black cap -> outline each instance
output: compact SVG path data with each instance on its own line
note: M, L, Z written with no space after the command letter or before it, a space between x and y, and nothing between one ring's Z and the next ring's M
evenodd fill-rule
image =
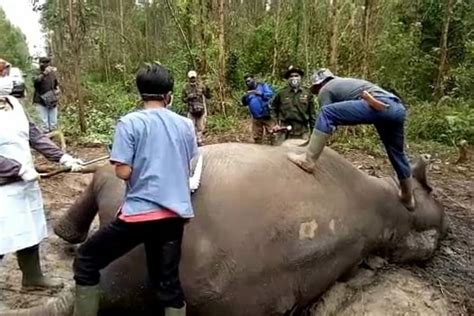
M289 78L292 73L297 73L301 76L304 76L304 71L300 68L296 66L290 65L287 70L284 74L284 78L287 79Z

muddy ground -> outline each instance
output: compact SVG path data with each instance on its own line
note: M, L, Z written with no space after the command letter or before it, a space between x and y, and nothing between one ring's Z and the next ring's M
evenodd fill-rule
M448 233L433 259L421 264L401 265L393 265L377 258L365 263L356 275L347 281L337 283L315 304L306 311L305 315L474 315L474 164L472 154L470 161L456 165L457 153L452 151L438 151L430 146L416 146L411 149L411 153L431 153L434 160L429 175L429 179L435 189L434 193L446 208L450 224ZM41 184L50 232L49 236L41 245L44 270L50 275L63 279L65 283L71 284L71 255L67 251L64 243L52 233L51 227L55 220L63 214L88 183L92 175L74 174L61 174L49 179L42 180ZM0 264L0 296L10 307L17 308L35 305L55 293L35 292L26 293L21 290L21 276L17 267L15 255L9 254ZM375 176L389 175L390 168L381 150L374 150L370 152L352 149L336 143L331 146L339 151L356 166ZM69 148L72 153L86 160L99 157L107 153L104 147L73 146ZM223 141L246 141L245 136L224 135L220 137L207 136L208 143ZM45 163L43 159L38 159L37 163L41 165Z

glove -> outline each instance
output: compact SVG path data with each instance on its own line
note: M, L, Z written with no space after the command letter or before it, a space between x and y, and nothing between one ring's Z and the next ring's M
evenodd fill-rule
M191 178L190 176L189 183L191 192L193 192L197 190L200 184L201 175L202 171L203 159L201 154L198 159L197 164L195 168L194 174Z
M189 179L189 183L191 192L193 192L198 189L200 183L200 179L199 179L195 177L192 177Z
M19 176L21 177L23 181L27 182L31 182L35 181L39 179L39 175L33 167L29 167L22 165L22 166L19 172Z
M81 160L76 158L74 158L68 154L65 154L61 157L60 162L60 163L69 168L71 168L71 171L74 172L80 172L83 168L83 166L81 166L85 163Z

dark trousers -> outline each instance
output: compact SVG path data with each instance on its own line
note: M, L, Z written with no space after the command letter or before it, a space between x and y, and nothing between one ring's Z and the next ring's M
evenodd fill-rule
M136 223L127 223L117 218L115 220L100 229L78 248L77 254L73 264L74 278L77 285L88 286L98 285L100 278L100 270L106 267L116 259L122 256L140 244L144 242L149 277L161 306L179 308L184 305L184 297L179 278L179 265L181 254L181 246L185 219L175 218Z
M314 129L330 135L338 126L345 125L372 124L374 125L385 148L389 159L399 179L407 179L411 174L409 163L404 150L404 125L406 114L405 108L398 99L386 98L376 98L390 106L385 111L377 111L373 109L362 99L334 103L322 107Z

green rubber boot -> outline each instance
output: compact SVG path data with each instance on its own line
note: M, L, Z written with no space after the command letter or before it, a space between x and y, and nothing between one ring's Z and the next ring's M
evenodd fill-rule
M165 316L186 316L186 305L185 305L181 308L165 308Z
M100 294L99 289L99 285L91 286L84 286L76 285L75 303L74 308L74 312L73 316L94 316L98 315Z
M61 288L64 284L60 281L54 280L50 278L43 275L41 268L39 256L39 246L34 246L29 248L28 248L17 251L17 260L20 268L22 272L22 286L27 289L30 288Z
M408 211L413 212L415 209L415 200L413 194L413 190L412 179L410 176L409 178L401 180L400 181L400 199L401 201L407 209Z
M331 134L328 134L315 130L310 139L308 145L306 149L306 153L302 154L288 153L288 159L295 164L305 171L309 173L313 173L316 161L318 160Z

